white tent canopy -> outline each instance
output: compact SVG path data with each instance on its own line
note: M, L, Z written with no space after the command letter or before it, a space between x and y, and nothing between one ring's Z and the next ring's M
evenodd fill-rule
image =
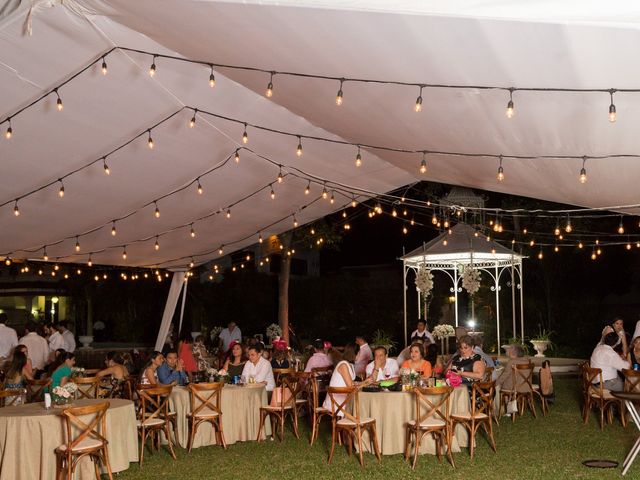
M497 346L500 347L500 322L501 318L500 303L501 282L503 274L507 277L512 297L512 320L513 336L517 338L516 308L517 300L516 291L518 291L520 310L520 332L523 342L524 338L523 268L522 263L523 256L493 241L467 224L460 223L424 245L401 257L403 264L404 300L404 319L405 345L407 341L407 285L408 275L412 270L415 274L421 266L432 272L439 271L444 272L452 282L450 290L454 297L455 319L455 326L459 326L458 295L462 290L462 281L461 268L470 267L485 273L491 280L491 289L495 294ZM421 305L421 298L418 294L418 316L426 319L426 305Z
M239 165L232 162L200 180L205 193L196 195L194 186L157 203L162 217L154 219L152 200L183 186L230 155L241 145L242 125L200 115L195 129L186 128L193 111L183 111L153 130L154 150L146 148L146 134L108 158L111 176L104 176L101 162L64 180L65 198L58 199L56 179L115 148L186 105L271 128L351 142L414 149L520 155L599 155L640 152L634 131L640 112L640 94L616 94L619 119L614 125L607 120L608 93L515 92L516 114L510 121L504 116L505 91L437 88L425 90L423 112L413 112L417 89L403 86L345 83L343 106L335 107L336 82L298 77L275 76L273 99L263 97L268 76L260 72L217 69L215 89L208 86L209 70L200 65L157 59L157 75L149 79L150 56L117 50L108 56L109 74L103 78L97 65L60 89L65 111L55 111L55 94L12 119L13 139L0 142L3 179L0 190L0 254L37 258L47 244L50 259L85 262L89 251L99 251L93 263L142 266L184 266L192 255L198 264L215 257L218 245L229 245L226 252L254 243L261 228L264 236L291 228L291 219L275 222L297 212L300 225L334 211L340 203L318 202L300 211L309 198L302 193L307 182L293 177L276 187L277 199L270 202L267 190L234 207L231 220L219 215L193 223L198 236L189 239L189 223L235 202L275 179L278 169L246 151ZM429 83L574 88L632 88L640 75L634 48L640 38L638 5L627 0L605 8L596 3L565 2L560 10L540 1L493 2L380 1L360 2L312 1L297 2L68 0L62 4L52 1L34 1L31 37L24 34L30 5L25 2L0 20L0 114L6 118L114 46L119 46L213 62L313 74ZM364 148L364 166L354 167L354 147L307 140L302 159L295 156L296 140L253 129L248 146L261 155L316 176L375 192L385 192L420 178L586 206L629 205L637 202L636 184L640 163L632 157L588 161L589 182L582 186L576 179L582 162L575 159L504 160L506 182L495 181L496 159L430 155L428 175L418 174L419 156ZM13 217L13 200L51 181L53 185L19 201L21 216ZM109 236L109 221L132 214L117 223L118 236ZM159 251L153 249L155 237L181 225L185 227L161 236ZM73 250L78 234L82 251ZM82 234L102 225L106 227L87 235Z

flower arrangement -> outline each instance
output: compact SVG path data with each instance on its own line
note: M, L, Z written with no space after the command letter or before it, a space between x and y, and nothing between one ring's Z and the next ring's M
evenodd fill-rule
M267 327L266 332L268 338L273 339L277 337L281 337L282 335L282 330L278 324L274 323L272 323Z
M71 370L72 371L71 376L74 377L72 376L84 377L85 373L85 368L79 367L72 367Z
M446 324L440 324L436 325L432 333L435 338L444 338L455 335L455 330L452 325Z
M417 288L425 297L429 296L433 287L433 275L428 268L427 270L426 264L422 264L419 268L416 275L415 283Z
M462 287L471 295L473 295L479 290L481 277L480 272L471 265L464 267L462 274Z
M52 391L52 396L53 400L56 405L68 405L71 401L75 399L75 394L78 389L77 385L72 382L68 382L63 386L59 386L55 387Z

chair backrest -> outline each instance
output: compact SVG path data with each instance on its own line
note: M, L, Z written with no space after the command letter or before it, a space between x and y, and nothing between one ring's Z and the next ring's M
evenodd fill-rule
M4 390L0 390L0 407L6 407L10 406L19 405L25 402L27 390L25 389L6 389Z
M324 393L330 381L331 376L333 372L334 366L327 366L325 367L320 367L312 368L311 371L317 380L317 384L319 393Z
M285 409L294 407L297 393L298 395L298 379L294 372L289 375L281 375L279 384L273 392L274 395L279 395L279 399L275 400L279 403L275 404L280 408L283 413Z
M447 423L449 422L450 408L450 396L453 391L452 387L445 386L441 387L435 387L423 388L417 387L413 389L416 402L416 425L419 425L430 418L439 419Z
M295 394L296 398L300 398L305 392L308 399L311 399L313 394L312 390L314 385L312 384L313 374L310 372L304 372L298 371L293 374L293 376L296 380L296 390Z
M494 367L486 366L485 369L484 378L483 376L483 381L490 381L492 380L492 376L494 371Z
M585 366L585 388L588 395L594 393L599 396L604 397L604 390L602 374L602 370L598 368L594 368ZM594 380L597 381L598 385L594 385Z
M216 413L220 415L222 414L221 407L221 395L224 382L214 382L210 383L189 384L188 387L190 395L191 415L195 415L199 413Z
M493 405L495 394L495 381L484 381L482 382L474 382L472 386L471 399L471 413L473 417L481 413L491 417L493 413Z
M272 369L274 377L274 378L276 385L280 385L280 380L282 377L291 375L295 373L295 369L293 368L274 368Z
M139 418L142 422L149 419L167 419L169 414L168 403L169 397L173 389L173 385L167 385L165 386L156 386L148 388L139 388L137 392L140 399Z
M534 367L532 363L525 363L521 364L516 364L512 365L512 388L517 391L533 392L532 381L533 371Z
M72 451L86 438L90 438L107 444L106 435L106 413L110 405L109 401L98 404L80 407L71 407L64 410L59 414L65 419L66 431L66 443L68 451ZM87 424L87 416L89 417Z
M44 393L47 388L51 385L52 381L49 377L49 379L33 380L26 379L27 391L27 398L29 402L34 402L43 400Z
M542 395L547 396L552 395L554 391L552 374L550 362L547 360L543 361L539 372L540 392Z
M76 395L77 398L84 398L93 399L98 398L98 388L100 384L100 379L97 377L77 377L72 380L78 387Z
M331 408L332 420L334 423L342 417L344 417L359 425L360 421L360 413L359 398L358 394L359 390L356 386L350 387L328 387L327 391L331 404Z
M622 372L625 378L624 387L624 392L640 393L640 371L629 369L623 369Z

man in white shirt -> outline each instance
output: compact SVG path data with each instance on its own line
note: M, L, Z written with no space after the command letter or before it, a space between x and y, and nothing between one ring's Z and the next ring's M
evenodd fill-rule
M228 323L228 327L222 330L219 335L220 343L219 345L224 353L228 352L231 342L234 341L240 344L242 339L241 330L237 327L235 322L232 321Z
M18 340L16 331L12 328L5 326L8 319L8 315L4 313L0 313L0 358L8 358L11 354L14 347L18 344Z
M428 331L426 321L420 318L417 323L417 329L413 331L410 337L411 342L413 343L414 339L419 339L424 342L427 338L431 343L435 343L435 340L431 333Z
M57 328L61 335L64 341L64 347L67 352L75 352L76 344L74 335L67 327L67 322L60 322Z
M245 377L245 381L249 382L250 377L254 379L255 383L262 383L266 385L266 391L271 392L275 387L275 381L271 365L269 361L262 357L262 347L259 345L255 345L248 348L248 355L249 361L246 362L241 376Z
M358 352L355 359L355 369L356 375L364 376L367 364L373 360L373 355L371 349L366 340L364 336L356 336L355 341L359 348Z
M618 374L619 371L630 368L630 362L621 358L619 354L614 351L613 347L619 339L619 335L615 331L605 335L601 342L595 347L590 360L591 368L598 368L602 370L602 377L604 384L604 388L613 391L622 391L624 388L624 383ZM597 376L594 383L599 383Z
M53 358L53 355L57 350L62 349L66 350L66 346L63 338L56 328L53 324L46 324L45 327L45 333L49 335L48 339L50 354L51 352L50 358Z
M36 325L33 321L29 321L25 328L25 335L19 340L20 344L25 345L28 350L28 357L31 361L33 370L44 370L49 358L49 345L46 339L40 336L36 331Z
M399 374L399 367L396 360L388 358L386 348L379 346L374 349L374 358L373 362L369 363L366 368L366 378L375 382L386 380L392 380L398 378Z

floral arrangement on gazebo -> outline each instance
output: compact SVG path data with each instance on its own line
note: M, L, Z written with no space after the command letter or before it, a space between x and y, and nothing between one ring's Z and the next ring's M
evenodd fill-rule
M419 268L416 274L415 282L416 286L420 293L425 297L429 296L433 288L433 275L424 263Z
M480 286L481 276L480 271L474 268L474 264L470 264L462 267L462 287L472 296L479 290Z

